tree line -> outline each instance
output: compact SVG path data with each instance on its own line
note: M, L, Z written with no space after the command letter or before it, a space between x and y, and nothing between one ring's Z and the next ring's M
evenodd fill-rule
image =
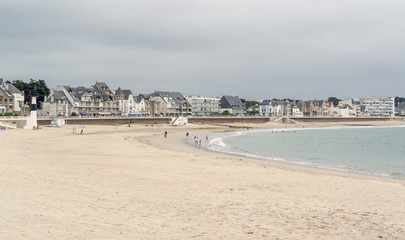
M16 87L20 91L24 92L24 102L26 102L30 103L31 101L32 96L36 96L37 98L37 102L43 102L45 98L46 95L47 97L50 93L50 90L47 85L45 81L40 79L36 80L31 78L29 82L25 82L21 80L6 81L6 83L10 83Z

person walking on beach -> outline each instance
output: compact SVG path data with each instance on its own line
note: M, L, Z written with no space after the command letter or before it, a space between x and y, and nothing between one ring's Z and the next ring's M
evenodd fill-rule
M164 136L166 139L167 135L167 131L165 131Z

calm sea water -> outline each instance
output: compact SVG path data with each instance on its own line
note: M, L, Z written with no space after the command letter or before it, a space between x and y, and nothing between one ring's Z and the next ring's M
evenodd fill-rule
M388 127L346 127L312 128L281 129L247 130L224 133L212 134L211 135L206 145L209 150L269 160L293 163L302 165L362 174L402 179L405 179L405 126Z

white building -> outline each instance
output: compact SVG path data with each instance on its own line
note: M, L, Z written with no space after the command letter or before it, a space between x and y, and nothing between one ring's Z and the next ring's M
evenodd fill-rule
M362 112L363 115L368 115L371 117L394 117L395 115L395 102L393 97L365 97L363 98L359 98L353 99L353 103L356 105L360 106L360 109L364 109L363 111L367 110L367 112Z
M259 111L260 115L265 117L278 116L282 116L282 106L278 104L274 101L268 100L263 100L259 105Z
M294 104L291 108L291 117L302 117L304 116L303 113L298 106Z
M220 103L221 99L219 98L212 98L196 96L186 96L187 101L191 104L191 109L193 117L194 116L205 116L218 115L220 112Z
M122 115L128 115L135 112L135 102L134 97L131 90L123 90L120 88L118 88L118 89L114 91L114 100L118 101L118 110L121 114Z
M355 117L356 115L356 111L350 105L346 104L339 104L337 107L338 117Z
M263 100L259 105L259 112L261 116L269 117L273 116L278 117L286 116L287 117L303 117L303 113L297 105L293 102L291 102L283 100Z

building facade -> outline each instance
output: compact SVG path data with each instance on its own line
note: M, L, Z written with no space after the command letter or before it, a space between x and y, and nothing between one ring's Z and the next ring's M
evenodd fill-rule
M220 105L220 111L222 112L227 111L231 114L238 115L246 115L247 111L246 107L244 105L238 96L230 95L225 95L221 98Z
M16 113L20 115L24 115L28 113L29 111L29 106L24 103L24 93L16 88L15 86L10 83L5 83L2 78L1 80L0 78L0 113L4 113L9 112Z
M393 97L362 97L364 98L359 98L353 99L353 103L361 110L363 109L363 114L372 117L394 117L395 115L395 101Z
M160 110L160 111L159 115L166 116L187 116L191 115L192 112L191 105L183 95L179 92L156 91L155 92L149 95L149 100L151 103L159 102Z
M220 111L220 99L218 98L214 98L195 96L186 96L187 101L191 104L191 109L193 117L194 116L212 116L219 115Z
M104 94L95 86L88 88L82 87L58 86L56 90L52 89L50 94L43 103L43 112L51 116L68 116L73 114L90 117L120 115L120 105L118 100L114 99L114 96L110 90L107 91L105 87L106 83L95 83L102 86L104 90Z

